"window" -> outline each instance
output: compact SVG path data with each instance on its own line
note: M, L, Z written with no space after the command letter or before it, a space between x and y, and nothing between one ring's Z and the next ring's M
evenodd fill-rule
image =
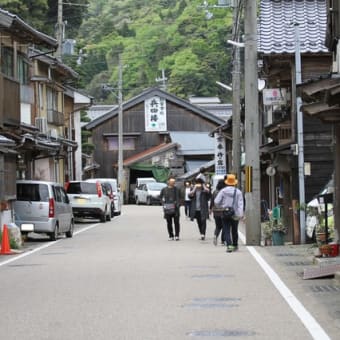
M13 49L11 48L2 46L1 51L1 72L10 77L13 77L14 75L14 56Z
M29 64L28 62L23 55L18 55L18 79L20 82L20 84L25 85L29 84Z
M123 140L123 150L135 150L135 138L129 137L124 137ZM108 137L107 140L107 147L109 151L113 151L118 150L118 137Z
M47 90L47 110L53 110L57 111L58 99L58 93L54 90L53 89L48 87Z

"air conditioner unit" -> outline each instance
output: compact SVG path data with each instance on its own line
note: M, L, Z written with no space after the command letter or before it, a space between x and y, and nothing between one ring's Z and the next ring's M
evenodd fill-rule
M52 138L57 139L58 137L58 133L57 129L50 129L48 134L50 138Z
M46 117L38 117L36 118L35 119L35 125L39 130L42 133L46 134L47 132L47 121Z

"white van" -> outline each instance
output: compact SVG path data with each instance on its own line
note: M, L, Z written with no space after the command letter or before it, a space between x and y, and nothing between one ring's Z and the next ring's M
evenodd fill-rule
M155 178L149 177L138 177L140 178L136 178L136 183L132 190L133 194L133 198L136 203L136 198L138 195L136 191L137 189L138 188L143 184L154 182L157 182Z
M98 181L103 182L107 182L111 185L113 193L114 209L114 215L119 215L121 214L121 210L122 202L120 189L118 188L117 179L113 178L94 178L90 179L85 180L89 182L94 182Z

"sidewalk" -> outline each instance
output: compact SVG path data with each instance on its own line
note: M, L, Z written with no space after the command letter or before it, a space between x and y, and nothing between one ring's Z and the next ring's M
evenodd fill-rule
M340 280L338 275L321 278L309 279L303 279L304 269L318 268L330 265L336 264L340 265L340 257L319 258L315 257L316 246L312 244L296 245L286 244L283 246L264 246L254 247L271 267L274 269L281 279L292 292L301 302L310 313L321 322L329 325L340 332ZM239 230L244 234L246 228L242 223Z

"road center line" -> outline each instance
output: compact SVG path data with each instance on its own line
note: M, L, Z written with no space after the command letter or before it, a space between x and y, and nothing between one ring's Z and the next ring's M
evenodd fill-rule
M263 258L254 247L250 246L246 246L247 249L255 259L266 274L272 282L275 287L279 292L293 311L298 317L304 325L314 339L321 340L330 340L330 338L321 326L303 305L295 296L291 291L285 284L278 275ZM239 236L242 242L246 243L245 235L239 231Z
M30 251L28 251L24 253L9 259L2 262L0 262L0 267L4 266L8 264L16 261L25 257L33 254L47 248L60 242L64 240L62 239L58 239L60 240L53 241L36 248ZM91 225L87 227L74 232L74 235L77 235L81 233L96 227L100 225L98 222L97 224ZM12 255L7 255L10 256Z

